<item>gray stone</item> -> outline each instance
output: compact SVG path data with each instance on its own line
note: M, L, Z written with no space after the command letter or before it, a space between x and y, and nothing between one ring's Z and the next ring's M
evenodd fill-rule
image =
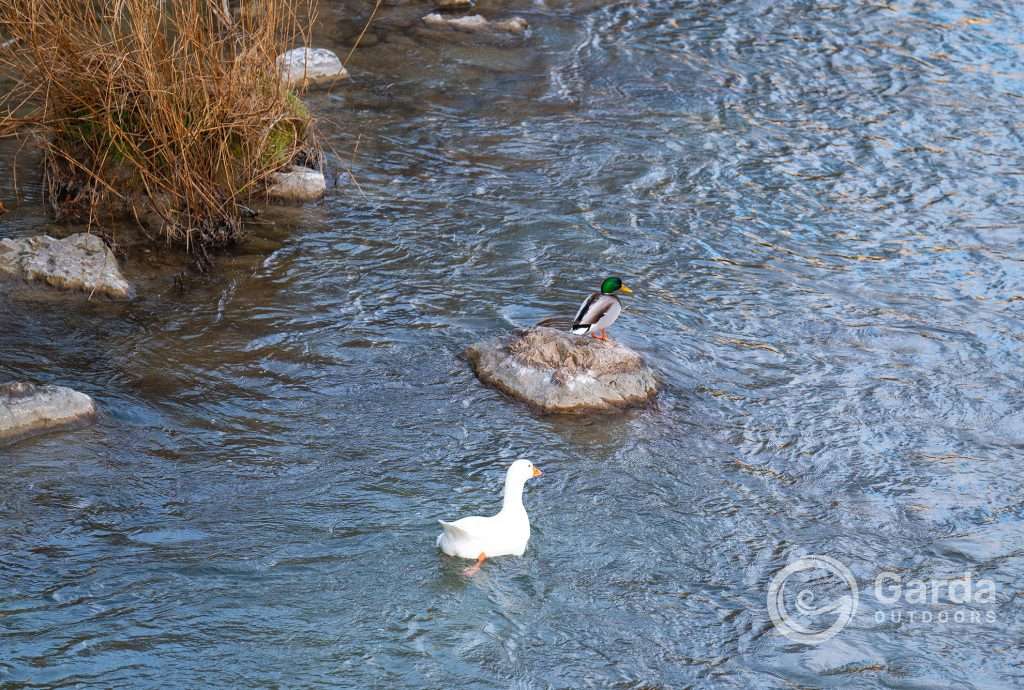
M19 276L28 280L41 281L53 287L68 290L75 290L117 298L126 298L132 295L132 288L122 275L115 257L103 241L97 236L85 233L78 233L63 239L57 239L46 235L16 240L12 239L0 240L0 274Z
M92 420L95 416L95 405L89 396L65 387L50 385L39 385L23 382L0 384L0 440L6 441L31 435L52 429Z
M293 166L290 170L271 174L267 192L268 196L273 199L289 201L314 201L320 199L326 193L326 179L321 171L298 166Z
M516 16L504 20L500 20L491 22L491 26L495 31L519 34L525 32L528 27L527 21L520 17Z
M286 52L277 58L278 66L284 81L290 86L307 86L328 84L348 78L348 72L337 55L332 51L325 49L297 48Z
M499 337L470 346L465 353L479 380L547 413L580 414L609 410L643 403L656 396L658 384L653 371L645 365L641 356L631 349L614 341L601 341L585 336L577 336L552 328L539 326L518 334Z
M482 32L486 31L512 33L518 34L524 32L528 27L526 20L520 17L514 17L503 20L491 21L478 14L474 15L448 16L435 12L425 16L423 21L433 27L446 27L463 31L474 32Z

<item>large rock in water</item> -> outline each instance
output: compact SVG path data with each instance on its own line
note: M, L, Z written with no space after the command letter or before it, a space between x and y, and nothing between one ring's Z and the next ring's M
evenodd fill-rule
M270 177L270 183L267 189L267 195L273 199L287 201L316 201L324 196L326 189L326 179L321 171L299 166L292 166L289 170L273 173Z
M0 239L0 273L43 282L53 287L70 290L75 290L117 298L126 298L132 295L132 288L122 275L114 255L99 237L85 233L78 233L63 239L58 239L45 235L16 240L12 239Z
M296 48L284 53L277 58L278 67L285 83L290 86L308 86L328 84L348 78L348 72L337 55L328 49Z
M641 356L629 348L613 341L601 341L588 337L582 337L548 327L539 326L515 335L505 336L472 345L466 350L466 356L480 380L547 413L579 414L609 410L642 403L651 399L657 393L657 381L653 371L645 365Z
M65 387L49 385L38 385L22 382L0 384L0 439L4 441L27 436L47 430L91 420L95 415L95 406L89 396Z

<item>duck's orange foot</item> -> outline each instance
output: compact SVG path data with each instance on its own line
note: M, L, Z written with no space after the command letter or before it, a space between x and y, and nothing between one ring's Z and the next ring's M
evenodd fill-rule
M463 574L468 577L472 577L478 573L483 563L487 559L485 553L480 553L475 563L471 566L463 570Z
M606 329L600 329L600 335L593 335L593 337L599 340L604 341L608 341L609 339L607 335Z

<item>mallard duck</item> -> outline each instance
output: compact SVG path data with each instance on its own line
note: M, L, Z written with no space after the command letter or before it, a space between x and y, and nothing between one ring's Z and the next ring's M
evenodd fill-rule
M525 551L530 535L529 519L522 501L522 495L525 484L530 478L542 476L542 471L526 459L518 459L510 465L506 474L502 508L496 515L488 517L470 516L451 522L439 521L443 531L437 538L436 544L446 555L469 559L476 559L475 563L463 572L467 575L474 575L487 558L506 555L521 556Z
M607 340L606 329L616 321L622 311L621 303L615 293L631 294L632 290L625 285L619 277L608 277L601 284L600 292L591 294L582 304L573 320L571 332L577 335L585 335L589 333L592 337L602 340Z

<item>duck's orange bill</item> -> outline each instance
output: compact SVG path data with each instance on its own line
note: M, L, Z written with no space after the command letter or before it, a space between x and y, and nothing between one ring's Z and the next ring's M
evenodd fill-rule
M535 477L539 477L543 475L543 472L538 467L534 466L532 476Z

